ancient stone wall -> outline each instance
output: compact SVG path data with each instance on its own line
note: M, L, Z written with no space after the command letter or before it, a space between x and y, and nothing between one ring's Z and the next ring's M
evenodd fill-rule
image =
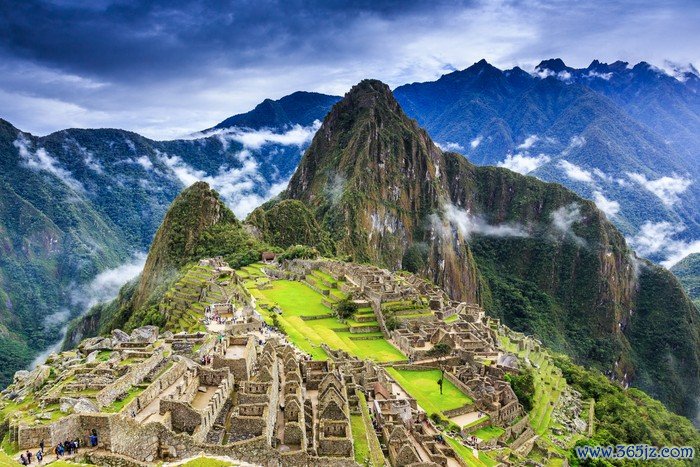
M178 432L185 432L191 435L194 431L202 422L201 414L193 408L191 407L189 403L173 400L161 399L159 411L161 415L170 412L171 416L171 425L174 430Z
M187 369L186 364L182 360L175 363L171 368L167 370L155 381L148 386L142 393L123 408L122 412L128 414L140 412L145 407L161 395L163 391L173 384L184 375Z
M164 348L160 347L154 351L154 354L143 362L136 364L131 367L129 372L111 384L102 389L95 398L100 408L112 403L128 391L131 387L140 383L151 370L161 363L164 358Z

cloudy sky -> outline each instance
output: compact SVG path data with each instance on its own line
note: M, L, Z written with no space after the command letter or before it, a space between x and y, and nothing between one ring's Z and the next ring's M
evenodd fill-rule
M408 82L430 80L454 69L462 69L483 58L500 67L520 66L531 70L542 58L561 57L571 66L584 67L593 59L643 61L662 66L665 60L700 65L700 0L608 0L572 1L556 0L434 1L427 2L386 0L334 1L213 1L154 0L149 2L98 0L0 0L0 115L22 129L39 135L67 127L114 127L130 129L155 138L172 138L207 128L233 114L246 111L266 97L277 98L299 89L339 94L364 77L376 77L394 86Z

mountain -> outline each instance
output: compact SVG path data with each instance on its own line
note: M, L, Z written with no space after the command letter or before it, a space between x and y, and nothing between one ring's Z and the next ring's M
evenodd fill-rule
M700 130L700 95L692 88L693 79L682 82L644 63L628 68L626 63L618 62L610 65L594 62L586 69L577 70L566 66L559 58L540 62L533 76L519 68L500 70L483 60L466 69L448 74L433 82L406 84L395 89L396 98L410 117L414 118L444 147L464 154L471 162L481 165L499 165L549 181L559 182L583 196L596 202L644 255L658 261L676 253L664 247L648 247L649 231L663 229L669 239L688 241L700 237L700 214L696 208L700 201L700 185L694 182L700 175Z
M142 272L138 278L123 287L115 301L93 307L88 314L71 324L64 346L68 348L77 344L81 339L120 328L131 330L137 327L151 324L160 325L164 323L164 310L158 306L168 288L181 278L187 266L201 258L225 255L228 262L236 267L258 261L262 252L270 247L251 236L229 208L223 203L218 194L204 182L197 182L178 195L169 208L155 236Z
M696 253L688 256L679 262L671 268L671 272L677 277L687 292L689 296L700 309L700 253Z
M317 120L321 120L341 97L327 95L318 93L298 91L277 100L266 99L252 110L243 114L238 114L228 118L216 125L211 129L222 129L234 127L254 129L274 128L279 129L296 125L307 126L311 125Z
M406 265L444 287L453 298L478 303L516 329L540 337L547 345L570 354L583 363L597 366L627 385L630 381L655 395L676 411L694 417L700 366L700 324L695 307L682 292L677 280L667 271L635 257L622 236L593 203L556 184L550 184L500 168L475 166L459 154L443 152L417 124L406 116L386 84L367 79L356 86L331 110L305 153L282 198L296 199L308 205L336 244L338 254L397 270Z
M67 129L40 138L22 131L0 119L0 243L4 251L0 258L0 343L1 353L0 387L6 385L14 372L29 365L33 357L61 339L68 320L82 312L97 299L102 299L103 284L91 284L98 274L118 268L135 255L148 249L169 205L182 189L198 180L205 180L219 190L223 200L243 216L284 188L315 129L313 121L324 116L309 110L319 95L298 92L296 98L282 99L280 106L299 121L286 121L291 127L255 129L235 127L217 130L215 134L198 134L187 139L156 142L132 132L113 129ZM241 123L262 122L254 111L239 116ZM306 96L311 96L310 104L302 105ZM309 126L300 126L310 120Z

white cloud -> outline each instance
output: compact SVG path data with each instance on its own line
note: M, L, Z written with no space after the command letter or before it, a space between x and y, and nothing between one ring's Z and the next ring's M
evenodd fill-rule
M605 213L609 217L613 217L619 213L620 209L620 204L616 201L607 199L601 191L595 191L593 194L594 201L599 209Z
M573 136L570 141L566 148L562 151L561 155L565 157L569 155L571 152L573 150L584 146L586 142L585 138L581 136Z
M459 144L460 143L451 142L441 143L436 143L439 148L444 151L453 151L457 152L460 151L464 151L464 147Z
M604 73L600 73L593 70L590 70L584 77L591 79L594 78L599 78L605 80L610 80L613 74L612 72Z
M100 161L95 158L93 153L82 146L78 142L73 140L73 143L78 154L82 156L85 164L89 169L99 174L103 174L104 169ZM64 146L65 149L69 150L69 147Z
M146 253L138 253L127 262L112 269L105 270L99 274L89 283L79 287L73 287L70 293L71 303L75 306L80 308L80 314L84 315L90 308L99 303L104 303L116 298L121 287L141 273L146 260ZM56 343L37 355L28 368L31 369L44 362L49 355L60 351L67 332L68 321L71 317L71 312L65 308L45 317L44 322L46 326L62 326L56 329L60 336Z
M566 82L570 81L572 77L571 73L565 70L559 71L561 72L556 73L552 70L546 68L542 69L537 67L532 74L533 76L538 77L542 79L552 76L562 81Z
M542 165L547 163L552 159L544 154L541 154L537 156L530 156L526 154L518 153L514 155L508 154L505 160L497 163L497 166L506 168L522 174L526 174L533 171Z
M301 147L309 143L321 125L320 121L316 120L313 124L308 126L294 125L288 130L280 133L267 129L255 130L237 127L224 129L219 129L204 133L197 133L189 137L197 139L206 136L215 136L219 138L226 149L230 141L235 141L240 143L247 149L256 150L265 145L272 144Z
M478 147L481 143L483 139L483 137L482 136L478 136L469 142L472 149L474 149Z
M452 227L457 229L465 238L469 238L473 234L496 237L526 237L529 235L523 226L516 224L500 224L496 225L490 224L480 216L471 214L468 210L464 210L451 204L444 204L443 209L445 217L449 222ZM438 222L438 219L433 220Z
M244 150L235 155L240 163L240 167L230 168L223 165L216 174L210 175L189 165L177 155L172 156L164 153L157 153L159 159L165 163L185 186L190 186L200 180L206 182L219 193L225 202L239 218L243 218L256 207L279 193L285 188L288 181L279 181L269 186L259 171L259 165L248 150Z
M142 253L137 253L132 259L125 263L112 269L106 270L97 275L90 283L72 292L72 302L78 305L82 305L85 311L98 303L103 303L111 300L116 297L120 288L125 284L140 274L146 261L146 254Z
M551 213L551 218L553 227L564 235L571 238L580 245L585 245L585 240L574 233L573 225L583 220L579 204L574 202L566 206L563 206Z
M535 134L529 136L525 139L523 143L516 147L519 149L530 149L539 139L539 137Z
M152 170L153 166L153 165L152 161L148 158L149 157L145 155L135 159L135 162L142 166L146 171Z
M577 165L565 160L560 160L558 165L565 173L568 178L574 181L589 183L593 183L593 178L592 173L588 171Z
M645 175L637 173L629 173L628 171L627 176L632 180L658 197L665 205L670 206L676 203L679 199L679 195L686 191L691 184L693 180L678 176L665 176L655 180L648 180Z
M610 175L597 168L594 168L592 172L597 177L603 181L605 181L609 183L613 183L615 180L613 179L615 178Z
M696 253L700 253L700 240L685 241L675 238L677 234L681 233L686 227L681 224L673 224L667 221L657 222L646 221L642 226L637 234L632 237L627 239L629 244L642 256L657 256L665 258L659 263L668 269L690 254Z
M23 134L19 134L13 145L18 149L20 157L26 166L34 170L45 171L50 173L57 177L74 190L82 192L84 189L83 185L73 177L71 172L61 166L59 162L54 158L43 148L39 148L35 151L31 150L29 141Z

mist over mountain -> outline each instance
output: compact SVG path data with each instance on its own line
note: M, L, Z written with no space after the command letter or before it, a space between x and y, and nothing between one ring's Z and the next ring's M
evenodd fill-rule
M148 249L170 203L182 189L201 179L217 190L220 198L240 219L267 200L283 192L295 171L287 196L301 200L314 210L316 221L309 220L304 207L257 212L254 223L268 241L289 237L289 232L264 232L277 219L302 219L308 226L323 225L339 252L396 269L404 267L424 273L457 297L482 303L513 326L542 337L550 344L621 378L627 369L629 378L678 410L690 410L689 391L673 395L670 388L693 386L693 307L673 292L674 280L649 263L638 281L628 275L640 265L629 257L625 241L604 219L612 221L638 253L670 266L698 246L697 178L698 173L694 126L698 115L696 73L684 70L680 80L643 63L632 68L620 61L609 65L594 62L586 69L571 69L559 60L547 60L531 74L518 68L502 71L483 61L433 82L402 85L393 94L382 84L365 84L385 100L381 111L366 121L337 109L324 129L320 124L340 97L298 91L277 101L267 100L248 113L236 115L207 130L176 141L154 141L131 132L111 129L67 130L36 138L3 121L0 151L4 246L7 253L0 264L0 308L8 377L55 341L67 320L86 310L74 291L87 290L98 273L115 268ZM665 338L679 340L668 352L681 359L678 349L685 349L686 373L660 364L659 342L632 324L626 310L636 306L655 322L670 322L661 305L661 296L680 311ZM480 165L494 165L562 184L596 204L581 200L558 187ZM351 94L352 109L373 109L373 92ZM546 233L562 240L556 254L537 239ZM579 263L565 274L561 263L545 265L558 257ZM592 321L598 323L588 336L576 331ZM325 236L315 236L314 244L329 252ZM366 159L385 147L387 160ZM519 201L506 195L516 188L525 192ZM362 174L368 169L380 178L369 183ZM574 227L581 221L592 231L584 235ZM346 233L379 232L365 239ZM589 290L590 295L573 297L571 290ZM296 170L315 134L317 140ZM595 255L585 247L604 244ZM670 376L659 385L659 370ZM562 281L551 284L552 273Z

